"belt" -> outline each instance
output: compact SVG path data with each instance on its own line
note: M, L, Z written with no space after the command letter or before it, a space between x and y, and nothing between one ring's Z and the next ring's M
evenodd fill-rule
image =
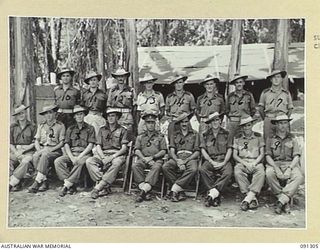
M129 108L112 108L113 110L124 113L130 113L131 111L131 109Z
M239 122L240 121L240 117L235 116L231 116L229 117L230 121Z
M183 154L184 153L189 154L193 154L193 152L186 150L181 150L176 153L178 154Z
M59 108L57 112L62 113L73 113L73 109L65 109Z

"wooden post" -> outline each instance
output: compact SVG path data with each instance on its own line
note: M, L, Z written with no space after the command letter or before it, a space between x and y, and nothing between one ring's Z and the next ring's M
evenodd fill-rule
M105 76L104 63L105 65L104 56L104 42L103 23L103 19L97 19L97 40L98 58L98 66L97 64L98 71L101 75L102 73L101 85L101 89L106 92Z
M34 69L33 53L34 49L33 42L31 22L31 18L25 18L16 17L14 20L14 33L15 65L15 74L10 77L14 77L14 82L15 86L14 91L14 105L18 105L22 104L26 105L30 105L30 119L34 122L36 122L36 109L35 90L34 86L36 79Z
M288 67L288 54L290 27L289 19L281 19L277 20L277 28L275 44L274 53L274 58L272 68L275 69L283 70L287 71ZM286 76L283 82L283 88L287 90L289 89L288 82L288 76Z
M229 86L229 83L234 76L235 74L239 74L240 73L241 61L241 55L242 35L242 20L233 20L232 28L231 47L231 54L228 72L228 81L226 87L226 92L225 94L226 100L229 93L232 91L231 86Z
M138 59L137 43L136 32L136 24L134 19L126 19L124 23L125 29L125 38L126 42L125 49L125 60L126 64L125 66L128 71L132 73L129 79L129 85L135 88L136 94L140 93L142 89L140 84L139 83Z

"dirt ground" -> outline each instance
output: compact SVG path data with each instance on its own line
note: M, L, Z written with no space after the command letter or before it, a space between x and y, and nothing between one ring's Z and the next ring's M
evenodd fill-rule
M160 199L158 194L154 194L152 201L148 201L141 203L135 203L136 194L129 195L116 190L111 195L94 200L90 198L90 192L86 191L63 197L58 197L58 186L44 193L30 194L25 191L18 192L10 194L9 215L9 227L93 227L97 226L102 227L125 226L176 226L199 227L255 227L278 228L305 228L305 212L304 189L305 188L301 187L295 197L293 205L289 214L279 215L275 215L273 207L275 200L269 190L263 191L259 198L260 206L257 210L251 210L244 212L240 210L239 205L241 200L238 192L235 188L229 187L228 194L222 197L222 206L215 208L212 207L208 208L203 205L204 200L202 196L196 200L191 197L184 201L178 203L174 203L164 199Z
M132 227L147 226L173 227L177 226L188 227L252 227L275 228L305 228L306 224L305 211L305 192L303 184L294 197L294 203L289 214L275 215L274 210L275 198L266 186L259 198L260 205L257 210L241 211L239 207L241 201L238 188L230 186L223 196L221 206L216 208L203 206L204 200L201 195L198 199L190 198L177 204L161 198L156 193L152 200L141 203L135 203L136 194L123 193L118 189L114 189L111 195L94 200L90 198L90 190L83 191L63 197L58 197L59 183L54 183L46 193L29 194L24 190L9 194L9 201L8 227L15 227L101 227L128 226ZM303 136L304 116L293 123L291 129ZM296 107L294 113L299 114L303 113L303 107Z

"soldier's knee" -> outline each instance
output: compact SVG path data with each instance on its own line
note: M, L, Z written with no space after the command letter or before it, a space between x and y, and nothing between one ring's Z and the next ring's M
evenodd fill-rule
M224 167L224 168L223 172L228 175L232 175L233 171L232 165L229 163L227 163Z
M95 161L94 158L95 157L89 157L85 162L87 167L89 167L93 165Z
M118 157L114 159L113 158L112 165L117 166L121 166L123 163L124 162L122 157Z
M259 174L265 174L265 172L264 165L260 163L260 165L259 163L256 167L256 172Z
M242 174L243 170L241 169L243 169L243 165L239 163L235 165L234 170L234 174L237 175Z
M168 162L166 162L166 163L162 165L162 170L165 171L169 170L171 168L171 164Z
M276 176L274 169L271 167L267 167L265 172L267 180L268 179L275 178Z
M21 164L27 164L31 162L32 161L32 157L30 156L26 156L28 157L24 157L21 162Z

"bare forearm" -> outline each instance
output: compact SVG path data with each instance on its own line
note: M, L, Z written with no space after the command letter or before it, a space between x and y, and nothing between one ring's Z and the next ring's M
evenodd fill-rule
M158 159L163 158L164 154L165 156L166 151L164 150L159 151L157 154L156 153L153 157L153 159L157 160Z
M273 167L276 168L277 167L274 161L271 157L270 155L266 155L266 160L267 164L268 164Z
M210 161L212 160L205 149L201 149L201 151L202 155L205 160Z
M65 144L64 146L66 153L71 160L74 156L72 153L71 149L70 148L69 144Z
M232 150L230 147L227 151L226 155L223 162L224 166L230 159L232 154Z
M291 170L292 169L296 166L300 159L301 158L297 155L298 156L295 156L290 165Z
M89 143L87 147L85 149L78 157L81 158L86 155L90 153L92 151L93 145L92 143Z
M56 146L50 148L50 151L53 152L63 147L64 145L64 141L59 142Z

